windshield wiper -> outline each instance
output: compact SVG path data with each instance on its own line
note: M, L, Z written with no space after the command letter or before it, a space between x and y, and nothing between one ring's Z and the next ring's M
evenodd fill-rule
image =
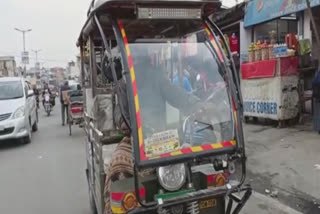
M212 124L197 120L194 121L197 122L201 124L206 125L205 127L200 129L195 132L198 133L199 133L203 131L208 129L213 130L214 130L214 128Z

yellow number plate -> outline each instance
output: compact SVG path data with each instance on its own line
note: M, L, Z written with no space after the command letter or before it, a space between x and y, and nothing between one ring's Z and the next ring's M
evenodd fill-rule
M208 200L200 201L199 205L200 207L200 209L205 209L215 207L217 206L217 202L216 199L212 199Z

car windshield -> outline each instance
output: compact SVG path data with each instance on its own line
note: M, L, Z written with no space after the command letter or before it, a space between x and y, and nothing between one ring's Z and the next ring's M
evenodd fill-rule
M20 81L8 81L6 82L2 81L4 82L0 82L0 100L15 99L22 98L23 96L23 89L22 85Z
M190 21L172 21L162 22L138 21L124 24L135 73L135 80L137 91L142 129L144 153L150 159L188 148L210 145L234 140L234 123L232 106L230 100L225 73L218 63L218 59L212 49L206 33L200 22Z

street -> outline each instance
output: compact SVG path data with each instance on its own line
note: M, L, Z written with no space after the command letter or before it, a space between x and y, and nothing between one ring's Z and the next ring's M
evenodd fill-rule
M60 117L60 105L54 107L51 117L47 117L41 108L40 114L39 131L33 134L31 144L23 145L15 141L8 141L1 144L0 149L0 190L0 213L4 213L17 214L21 213L28 214L54 214L58 213L65 214L90 214L88 198L86 178L84 173L85 167L85 157L84 134L82 130L75 126L73 128L73 135L69 137L67 126L61 126ZM242 212L244 214L252 214L256 213L263 214L300 214L289 206L301 197L294 194L288 195L285 198L291 197L291 204L287 199L283 202L268 196L263 194L264 188L273 188L270 185L271 180L264 178L260 181L261 176L252 177L252 171L258 167L253 166L252 162L255 157L253 151L262 148L254 145L250 140L254 137L253 132L249 135L248 149L249 157L249 176L246 182L252 182L254 187L261 193L255 192ZM246 131L259 128L260 126L247 125ZM315 196L319 193L314 189Z
M41 108L40 115L39 128L38 132L32 134L32 142L27 145L22 145L18 142L9 141L1 144L0 149L0 213L5 214L17 214L21 213L26 214L89 214L89 208L86 179L85 174L85 158L84 135L82 130L75 126L72 138L68 134L68 126L61 126L60 111L60 105L55 106L51 116L47 117Z

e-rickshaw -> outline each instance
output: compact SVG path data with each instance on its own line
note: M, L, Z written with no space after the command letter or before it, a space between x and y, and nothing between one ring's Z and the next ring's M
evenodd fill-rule
M83 91L78 89L79 90L70 90L68 93L68 118L69 134L71 137L72 133L72 125L77 125L81 128L82 128L84 120L83 117Z
M92 2L88 11L88 18L82 30L77 44L81 50L82 82L84 90L84 101L87 159L87 175L92 212L100 214L108 213L207 214L238 214L252 194L251 187L244 184L246 175L246 160L242 121L242 101L237 74L230 51L223 52L217 37L224 38L220 30L208 17L221 7L220 0L131 0L100 0ZM114 160L124 161L128 158L120 154L124 138L132 148L122 152L131 153L129 167L115 164ZM115 165L120 173L115 176L110 175Z

